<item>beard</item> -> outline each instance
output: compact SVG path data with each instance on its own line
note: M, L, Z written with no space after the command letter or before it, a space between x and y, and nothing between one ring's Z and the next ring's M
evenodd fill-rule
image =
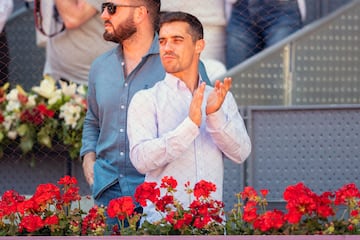
M114 28L113 27L114 31L113 33L110 33L106 31L104 32L103 37L106 41L109 41L122 44L123 42L124 41L128 39L137 32L137 29L131 17L129 16L125 21L123 24L119 25L116 29ZM108 22L108 23L112 24L109 22Z

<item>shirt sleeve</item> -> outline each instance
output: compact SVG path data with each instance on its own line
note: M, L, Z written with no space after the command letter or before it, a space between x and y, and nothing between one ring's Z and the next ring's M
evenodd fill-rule
M160 168L180 157L199 134L199 127L187 117L174 129L161 136L158 136L156 106L154 99L148 90L137 92L131 101L128 111L127 133L128 135L130 150L130 159L135 168L141 173L144 174Z
M80 152L80 156L83 157L86 153L91 152L96 152L96 147L97 141L99 137L100 127L99 128L98 106L96 100L96 94L94 86L94 84L91 80L90 76L89 80L87 96L87 101L88 107L85 118L83 126L82 139L82 146Z
M251 142L249 137L243 120L238 110L237 105L233 96L229 91L226 96L225 100L221 108L217 112L210 114L206 117L206 129L209 133L215 143L222 152L230 159L237 163L243 163L249 155L251 150Z
M1 0L0 3L0 33L1 33L7 20L10 16L12 12L13 8L13 1L11 0Z

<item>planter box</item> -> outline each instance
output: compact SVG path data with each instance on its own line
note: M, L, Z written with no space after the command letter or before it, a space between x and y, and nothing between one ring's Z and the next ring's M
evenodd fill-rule
M360 236L350 235L290 235L286 236L270 235L265 236L259 235L236 235L238 236L233 235L229 236L114 236L92 237L67 236L51 237L42 237L38 236L26 237L0 237L0 239L7 240L44 240L48 239L53 240L84 240L88 239L111 240L119 239L130 240L178 240L208 240L212 239L219 240L356 240L360 239Z

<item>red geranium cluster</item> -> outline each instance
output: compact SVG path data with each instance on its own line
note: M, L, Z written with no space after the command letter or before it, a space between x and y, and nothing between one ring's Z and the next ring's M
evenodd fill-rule
M81 233L81 235L101 236L105 234L107 229L106 222L105 224L106 219L105 214L104 215L105 210L103 207L99 207L96 205L90 209L88 214L84 217L82 224Z
M243 191L237 194L238 203L225 217L223 202L212 199L211 194L216 191L216 187L213 183L202 180L198 182L191 189L189 181L185 185L185 192L192 201L187 207L174 197L178 186L177 181L172 177L164 177L159 185L154 182L145 182L137 187L134 197L126 196L111 200L107 207L94 206L87 214L81 210L79 190L76 178L65 176L58 181L59 187L50 183L39 185L32 197L28 199L13 190L6 191L0 198L0 236L15 235L104 235L108 233L126 235L217 235L225 233L229 235L280 234L278 235L313 234L360 234L360 192L354 183L347 184L333 192L325 192L319 195L314 192L302 183L289 186L284 191L283 198L285 202L283 210L267 210L268 203L266 199L269 193L265 188L258 193L252 186L246 186ZM145 215L135 211L136 207L135 201L144 207L151 203L162 217L158 222L148 222ZM119 225L111 226L106 225L105 210L109 217L119 219ZM73 202L78 202L78 207L73 208ZM143 217L141 226L139 226L141 216Z
M239 202L229 215L226 226L228 234L342 234L346 232L354 234L359 226L360 218L360 193L355 184L348 184L333 193L331 192L325 192L319 195L315 193L309 188L302 183L287 187L284 192L284 196L286 213L277 209L271 210L266 210L267 202L266 197L269 191L260 189L261 195L259 196L255 189L249 186L244 188L244 191L237 194ZM337 219L338 211L341 208L345 209L345 213L349 213L346 219L344 215Z
M81 195L80 197L76 177L65 176L58 181L60 187L50 183L44 184L40 184L37 188L33 196L28 199L13 190L6 191L2 196L0 202L0 235L80 235L82 220L82 215L85 213L80 209L80 205ZM78 207L73 209L71 208L72 202L78 202Z
M165 176L162 180L160 186L153 182L146 182L142 184L136 189L135 196L136 201L140 203L143 207L147 206L149 200L155 206L156 210L164 216L159 222L154 223L150 223L145 220L141 230L147 234L218 234L223 233L224 229L222 224L224 220L223 202L211 198L211 193L216 191L216 187L213 183L202 180L195 184L194 189L190 189L190 184L188 181L185 185L185 191L189 196L193 193L194 199L189 206L185 206L174 197L174 194L177 190L177 181L172 177ZM160 189L166 189L164 196L160 196Z

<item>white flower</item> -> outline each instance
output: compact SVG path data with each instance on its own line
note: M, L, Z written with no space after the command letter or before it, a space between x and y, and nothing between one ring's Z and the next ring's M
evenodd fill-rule
M77 105L75 105L69 102L67 102L67 103L60 107L60 113L59 117L64 119L65 120L65 124L72 127L73 128L75 128L78 121L80 119L81 107Z
M26 103L26 107L29 107L30 108L35 106L36 105L36 101L37 95L32 95L28 97L28 102Z
M17 111L19 111L21 104L20 106L20 102L17 102L9 101L7 105L6 104L6 109L4 109L8 112Z
M46 77L41 81L40 86L38 86L32 87L32 90L36 93L48 99L51 98L56 90L56 84L55 80L49 77Z
M6 115L4 118L4 120L2 124L7 132L8 131L9 131L14 122L17 118L15 115Z
M13 89L6 95L6 99L9 101L16 102L18 102L18 90L15 88Z
M62 98L62 93L60 89L59 89L55 91L54 90L53 96L50 97L48 101L48 104L51 105L55 104L56 102Z
M74 95L75 95L77 89L77 85L74 83L69 84L63 81L60 81L60 84L62 92L65 96L70 96L70 97Z
M87 93L85 85L79 85L77 89L77 91L80 95L85 96L86 96L86 91Z
M17 137L17 132L15 131L10 131L7 133L7 137L12 140L15 140Z

